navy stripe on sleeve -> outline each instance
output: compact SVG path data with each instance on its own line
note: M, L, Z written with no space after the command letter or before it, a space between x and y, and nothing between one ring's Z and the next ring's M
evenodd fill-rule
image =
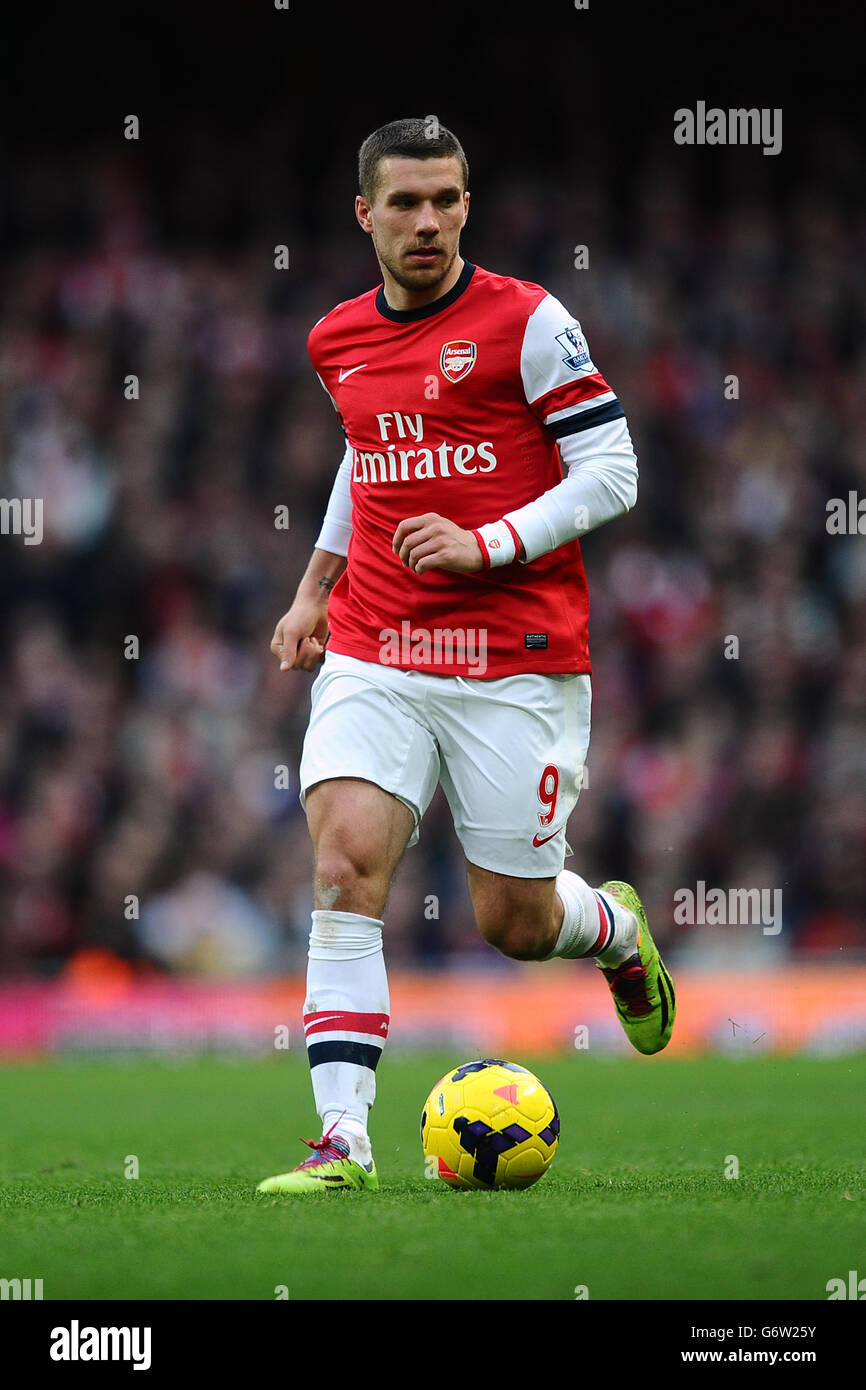
M608 423L619 418L624 418L625 413L618 399L600 406L581 411L576 414L560 419L547 426L548 430L558 439L600 425Z

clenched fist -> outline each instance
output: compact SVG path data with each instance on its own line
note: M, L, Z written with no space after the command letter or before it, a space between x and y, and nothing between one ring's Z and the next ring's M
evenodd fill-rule
M326 609L319 603L306 599L297 599L278 622L269 648L280 661L280 670L314 670L323 660L329 633Z
M402 562L417 574L436 568L460 572L480 571L484 566L480 546L470 530L465 530L449 520L433 512L401 520L394 534L392 548Z

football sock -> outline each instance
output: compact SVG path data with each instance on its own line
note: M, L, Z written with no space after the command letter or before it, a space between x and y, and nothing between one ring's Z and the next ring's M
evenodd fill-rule
M584 880L570 870L563 870L556 878L556 890L563 904L564 913L559 935L554 949L546 959L595 957L605 967L617 966L637 950L638 931L635 917L609 894L592 889Z
M332 1127L350 1143L350 1157L368 1167L372 1157L367 1128L369 1110L375 1100L375 1071L388 1034L390 1001L383 953L381 920L346 912L317 910L312 913L304 1020L304 1029L316 1109L322 1120L324 1134Z
M612 894L594 889L594 894L602 909L607 908L612 917L613 927L601 947L591 952L604 968L615 968L637 952L639 933L638 923L634 914L620 903Z

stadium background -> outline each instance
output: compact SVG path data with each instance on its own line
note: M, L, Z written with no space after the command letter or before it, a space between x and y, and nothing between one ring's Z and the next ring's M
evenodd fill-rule
M461 249L481 266L543 283L581 318L596 359L624 402L640 460L639 507L584 543L592 600L595 719L587 785L570 826L575 868L593 883L613 874L639 883L656 933L681 980L683 1046L842 1049L863 1042L866 929L866 552L863 537L828 535L825 502L866 486L864 142L854 52L841 29L845 6L796 9L781 22L768 5L696 16L689 5L629 8L593 3L586 13L558 4L398 16L393 6L194 5L170 14L132 3L107 19L47 5L6 38L0 216L0 495L45 498L43 544L0 536L3 673L0 701L0 1047L273 1046L264 1023L297 1010L309 928L311 854L295 781L312 677L279 674L267 644L309 558L342 449L338 425L306 359L305 336L318 316L378 281L372 248L353 220L357 147L370 129L398 115L434 113L459 135L468 153L473 206ZM605 997L588 968L517 966L486 948L474 928L459 848L440 792L398 873L387 912L386 949L395 985L395 1045L411 1040L568 1047L576 1023L588 1023L611 1049L620 1045ZM784 152L674 145L673 109L706 104L784 108ZM783 889L784 929L674 926L673 892L702 880L709 886ZM140 140L123 140L126 114L140 116ZM275 244L289 245L290 270L274 270ZM123 398L126 374L140 376L140 400ZM290 790L273 787L278 764L291 769ZM589 247L589 270L574 269L574 247ZM290 507L290 530L273 527L278 505ZM127 636L140 638L140 659L123 659ZM739 638L739 659L724 659L725 636ZM739 377L739 400L723 396L728 375ZM137 921L123 913L128 894L141 902Z

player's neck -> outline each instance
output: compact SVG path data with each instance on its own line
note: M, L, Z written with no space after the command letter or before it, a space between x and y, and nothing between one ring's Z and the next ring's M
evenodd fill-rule
M428 289L417 291L407 289L400 285L380 263L383 275L385 298L389 308L400 311L415 309L433 302L447 294L455 285L464 267L463 258L458 254L445 277L439 282Z

